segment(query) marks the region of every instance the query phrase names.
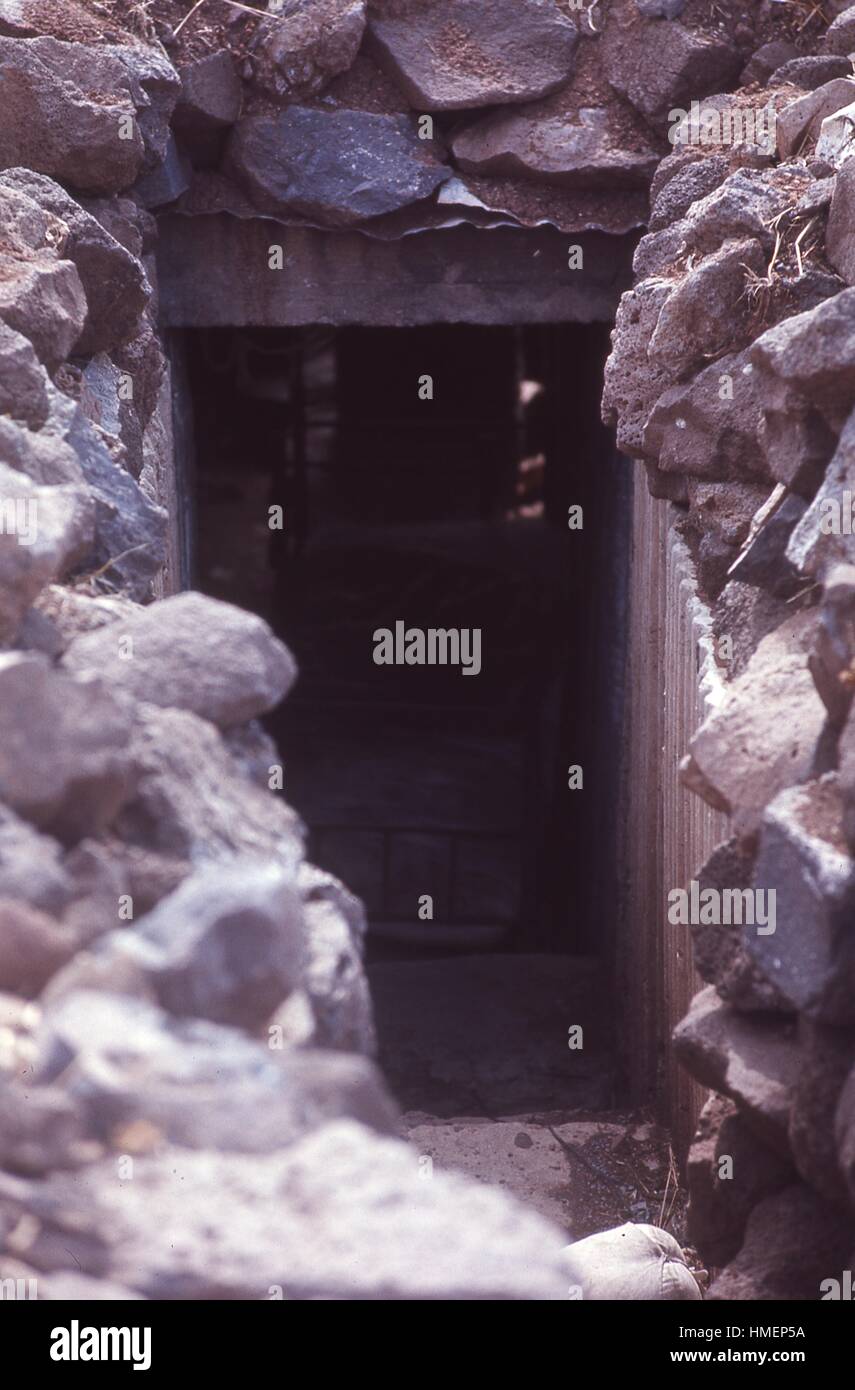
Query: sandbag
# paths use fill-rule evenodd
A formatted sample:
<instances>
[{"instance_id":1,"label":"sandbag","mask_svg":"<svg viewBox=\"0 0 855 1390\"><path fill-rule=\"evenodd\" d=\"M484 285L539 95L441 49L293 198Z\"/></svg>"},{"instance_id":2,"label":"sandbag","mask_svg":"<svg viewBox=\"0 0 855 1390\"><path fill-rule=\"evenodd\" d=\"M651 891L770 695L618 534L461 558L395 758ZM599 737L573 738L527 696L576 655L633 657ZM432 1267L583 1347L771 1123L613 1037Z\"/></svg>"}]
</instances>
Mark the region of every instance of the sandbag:
<instances>
[{"instance_id":1,"label":"sandbag","mask_svg":"<svg viewBox=\"0 0 855 1390\"><path fill-rule=\"evenodd\" d=\"M581 1298L596 1301L647 1301L700 1300L702 1293L685 1260L679 1243L666 1231L651 1225L628 1223L618 1228L595 1234L566 1247L563 1252L571 1287L579 1289Z\"/></svg>"}]
</instances>

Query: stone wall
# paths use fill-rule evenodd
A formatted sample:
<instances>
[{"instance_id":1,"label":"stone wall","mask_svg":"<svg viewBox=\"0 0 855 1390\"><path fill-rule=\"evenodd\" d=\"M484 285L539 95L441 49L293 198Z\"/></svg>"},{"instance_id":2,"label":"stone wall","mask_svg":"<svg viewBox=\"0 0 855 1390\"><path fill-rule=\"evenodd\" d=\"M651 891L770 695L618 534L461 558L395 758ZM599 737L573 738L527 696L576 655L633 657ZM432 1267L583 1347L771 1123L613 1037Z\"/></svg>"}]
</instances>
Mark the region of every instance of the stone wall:
<instances>
[{"instance_id":1,"label":"stone wall","mask_svg":"<svg viewBox=\"0 0 855 1390\"><path fill-rule=\"evenodd\" d=\"M274 0L259 20L213 0L179 30L185 3L0 0L0 460L4 525L0 544L0 1222L4 1277L37 1277L42 1297L564 1298L561 1234L496 1191L444 1174L424 1182L372 1062L372 1024L361 963L362 909L342 885L305 863L299 818L274 794L281 759L254 720L286 694L295 673L288 653L258 618L177 588L180 545L156 280L156 217L269 221L273 241L337 232L399 242L460 226L617 238L648 223L617 323L604 403L625 453L644 462L652 493L675 503L712 617L724 696L694 735L682 783L729 822L729 836L696 875L703 888L776 891L774 935L695 924L695 958L707 984L677 1031L676 1053L691 1076L715 1091L690 1160L693 1238L720 1274L713 1297L817 1298L820 1281L853 1264L855 1191L855 1028L853 964L855 573L850 526L828 531L823 519L853 491L855 249L847 120L827 121L851 102L855 20L847 4L830 32L809 6L679 0L604 0L583 7L550 0ZM741 82L740 109L776 108L777 151L743 141L668 151L669 112L699 100L718 116Z\"/></svg>"},{"instance_id":2,"label":"stone wall","mask_svg":"<svg viewBox=\"0 0 855 1390\"><path fill-rule=\"evenodd\" d=\"M852 126L834 113L855 106L848 54L855 51L855 7L837 6L843 13L806 53L770 76L762 50L749 63L739 101L743 110L775 102L775 149L753 138L699 140L674 150L654 175L649 230L635 253L636 282L619 309L603 404L624 451L644 464L653 495L675 499L712 616L714 658L724 690L695 733L681 767L683 786L727 820L727 835L693 876L710 909L694 913L691 925L696 966L706 984L675 1031L675 1055L691 1076L716 1093L705 1108L690 1159L690 1234L718 1274L711 1298L819 1298L821 1282L851 1268L855 1238L855 1108L855 885L852 772L855 575L851 512L853 490L852 221L849 212ZM711 920L727 888L776 896L775 926ZM721 112L732 100L696 91L702 112Z\"/></svg>"}]
</instances>

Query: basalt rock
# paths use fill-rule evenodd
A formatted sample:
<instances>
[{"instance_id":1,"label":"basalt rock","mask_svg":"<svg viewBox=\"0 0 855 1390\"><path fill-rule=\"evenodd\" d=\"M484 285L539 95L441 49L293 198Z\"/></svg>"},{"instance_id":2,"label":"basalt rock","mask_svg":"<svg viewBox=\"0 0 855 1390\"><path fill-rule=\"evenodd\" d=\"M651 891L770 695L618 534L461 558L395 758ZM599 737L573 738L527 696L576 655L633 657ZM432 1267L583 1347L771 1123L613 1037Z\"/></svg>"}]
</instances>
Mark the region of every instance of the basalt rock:
<instances>
[{"instance_id":1,"label":"basalt rock","mask_svg":"<svg viewBox=\"0 0 855 1390\"><path fill-rule=\"evenodd\" d=\"M87 308L84 292L76 267L61 256L69 238L69 229L62 220L43 210L32 198L17 190L7 189L0 201L0 321L21 334L31 342L39 359L51 372L67 357L83 329Z\"/></svg>"},{"instance_id":2,"label":"basalt rock","mask_svg":"<svg viewBox=\"0 0 855 1390\"><path fill-rule=\"evenodd\" d=\"M151 292L142 265L88 212L51 179L23 168L13 168L0 175L0 190L16 189L65 223L69 233L63 249L64 256L76 266L86 298L86 318L81 335L73 346L76 354L87 355L110 350L130 337Z\"/></svg>"},{"instance_id":3,"label":"basalt rock","mask_svg":"<svg viewBox=\"0 0 855 1390\"><path fill-rule=\"evenodd\" d=\"M0 167L24 166L90 192L117 192L133 183L141 167L145 151L144 137L139 127L132 80L124 63L105 47L89 47L45 37L20 40L0 37L0 101L4 114L0 143Z\"/></svg>"},{"instance_id":4,"label":"basalt rock","mask_svg":"<svg viewBox=\"0 0 855 1390\"><path fill-rule=\"evenodd\" d=\"M783 791L765 810L754 882L766 890L775 889L777 898L776 931L770 936L746 935L746 946L764 974L799 1012L818 1022L836 1026L855 1026L855 868L842 832L842 797L835 775L831 774L815 782Z\"/></svg>"},{"instance_id":5,"label":"basalt rock","mask_svg":"<svg viewBox=\"0 0 855 1390\"><path fill-rule=\"evenodd\" d=\"M63 1244L84 1274L96 1272L153 1298L269 1298L277 1290L288 1298L418 1300L565 1300L568 1280L561 1256L563 1233L501 1192L453 1173L437 1173L429 1183L419 1177L418 1155L400 1140L378 1136L350 1119L323 1126L281 1153L265 1155L222 1154L171 1149L135 1160L133 1182L116 1183L114 1158L91 1164L66 1183L59 1174L40 1186L17 1186L4 1205L13 1215L28 1206L45 1225L31 1231L21 1257L36 1268L56 1268Z\"/></svg>"},{"instance_id":6,"label":"basalt rock","mask_svg":"<svg viewBox=\"0 0 855 1390\"><path fill-rule=\"evenodd\" d=\"M691 928L696 968L703 978L715 986L721 998L731 1007L744 1012L789 1013L792 1007L763 975L743 945L741 919L746 894L752 887L755 856L748 845L733 838L720 844L697 874L700 893L710 888L721 894L741 894L740 920L729 923L693 923Z\"/></svg>"},{"instance_id":7,"label":"basalt rock","mask_svg":"<svg viewBox=\"0 0 855 1390\"><path fill-rule=\"evenodd\" d=\"M78 944L75 935L52 918L35 908L8 898L0 898L0 989L26 997L37 996L47 981L70 959Z\"/></svg>"},{"instance_id":8,"label":"basalt rock","mask_svg":"<svg viewBox=\"0 0 855 1390\"><path fill-rule=\"evenodd\" d=\"M135 774L127 749L131 725L126 705L118 702L97 677L79 681L53 670L45 660L29 654L15 653L0 655L0 799L36 825L72 842L107 826L131 791Z\"/></svg>"},{"instance_id":9,"label":"basalt rock","mask_svg":"<svg viewBox=\"0 0 855 1390\"><path fill-rule=\"evenodd\" d=\"M241 853L264 858L295 855L301 841L300 821L280 797L258 787L244 774L213 725L190 712L143 704L136 711L132 741L133 758L140 771L139 784L117 820L117 833L134 846L202 862Z\"/></svg>"},{"instance_id":10,"label":"basalt rock","mask_svg":"<svg viewBox=\"0 0 855 1390\"><path fill-rule=\"evenodd\" d=\"M38 359L31 343L20 333L0 322L0 414L8 415L31 429L36 429L46 421L49 410L46 374Z\"/></svg>"},{"instance_id":11,"label":"basalt rock","mask_svg":"<svg viewBox=\"0 0 855 1390\"><path fill-rule=\"evenodd\" d=\"M235 1034L234 1030L197 1019L176 1019L144 1001L108 993L82 990L62 998L47 1009L39 1033L35 1074L39 1088L49 1081L70 1099L85 1118L87 1132L104 1145L121 1145L137 1133L144 1152L172 1143L182 1148L268 1154L284 1148L321 1123L349 1117L381 1133L395 1134L398 1122L396 1110L373 1066L364 1059L322 1052L288 1052Z\"/></svg>"},{"instance_id":12,"label":"basalt rock","mask_svg":"<svg viewBox=\"0 0 855 1390\"><path fill-rule=\"evenodd\" d=\"M94 533L94 507L85 489L72 485L45 487L34 485L25 475L0 464L0 507L4 525L0 534L0 637L7 640L16 634L26 611L46 585L63 576L90 552Z\"/></svg>"},{"instance_id":13,"label":"basalt rock","mask_svg":"<svg viewBox=\"0 0 855 1390\"><path fill-rule=\"evenodd\" d=\"M795 1090L789 1128L791 1150L800 1176L815 1191L828 1200L846 1206L847 1190L838 1155L835 1133L835 1118L843 1087L855 1061L855 1029L830 1028L802 1018L799 1027L803 1065Z\"/></svg>"},{"instance_id":14,"label":"basalt rock","mask_svg":"<svg viewBox=\"0 0 855 1390\"><path fill-rule=\"evenodd\" d=\"M689 1238L709 1264L719 1268L735 1257L743 1242L746 1223L752 1210L760 1201L794 1182L797 1175L792 1163L760 1141L732 1102L719 1095L712 1095L704 1107L688 1158L687 1177L690 1198L687 1218Z\"/></svg>"},{"instance_id":15,"label":"basalt rock","mask_svg":"<svg viewBox=\"0 0 855 1390\"><path fill-rule=\"evenodd\" d=\"M824 53L848 56L851 53L855 53L855 12L847 9L841 14L837 16L820 41L821 48Z\"/></svg>"},{"instance_id":16,"label":"basalt rock","mask_svg":"<svg viewBox=\"0 0 855 1390\"><path fill-rule=\"evenodd\" d=\"M260 210L274 214L296 214L327 226L345 226L407 206L430 196L451 174L451 169L438 161L428 142L420 141L413 118L344 109L330 110L293 105L273 116L259 115L244 117L233 130L227 152L227 164Z\"/></svg>"},{"instance_id":17,"label":"basalt rock","mask_svg":"<svg viewBox=\"0 0 855 1390\"><path fill-rule=\"evenodd\" d=\"M855 81L841 76L824 84L808 94L788 104L777 116L776 129L778 154L782 160L799 155L807 141L818 138L823 119L855 101Z\"/></svg>"},{"instance_id":18,"label":"basalt rock","mask_svg":"<svg viewBox=\"0 0 855 1390\"><path fill-rule=\"evenodd\" d=\"M733 1099L746 1123L763 1143L767 1144L786 1160L790 1158L788 1133L791 1108L800 1065L800 1056L793 1023L786 1019L738 1014L728 1010L714 988L709 986L695 996L688 1014L674 1032L674 1046L680 1062L697 1080Z\"/></svg>"},{"instance_id":19,"label":"basalt rock","mask_svg":"<svg viewBox=\"0 0 855 1390\"><path fill-rule=\"evenodd\" d=\"M116 930L98 939L88 953L78 955L67 971L54 980L50 998L58 998L91 984L108 989L111 978L123 982L128 992L146 996L177 1017L194 1017L250 1030L262 1027L277 1007L300 982L304 955L304 928L300 899L293 882L293 873L275 864L237 859L230 865L201 867L130 931Z\"/></svg>"},{"instance_id":20,"label":"basalt rock","mask_svg":"<svg viewBox=\"0 0 855 1390\"><path fill-rule=\"evenodd\" d=\"M851 564L855 559L855 508L855 412L852 412L840 435L838 446L827 468L824 479L816 495L793 532L787 548L787 558L799 573L822 577L838 564Z\"/></svg>"},{"instance_id":21,"label":"basalt rock","mask_svg":"<svg viewBox=\"0 0 855 1390\"><path fill-rule=\"evenodd\" d=\"M476 173L527 177L570 187L642 187L647 186L660 156L652 147L624 148L617 144L611 129L611 111L607 108L581 107L571 124L567 115L550 116L547 110L534 106L494 114L468 127L453 140L452 148L456 162L463 170Z\"/></svg>"},{"instance_id":22,"label":"basalt rock","mask_svg":"<svg viewBox=\"0 0 855 1390\"><path fill-rule=\"evenodd\" d=\"M826 714L808 669L808 653L817 623L815 613L798 613L761 641L744 671L727 687L721 704L708 715L691 742L691 753L700 782L695 778L694 790L702 789L711 804L723 804L733 811L735 827L748 832L756 827L764 808L777 792L808 777ZM779 711L775 721L770 722L765 711L772 707Z\"/></svg>"},{"instance_id":23,"label":"basalt rock","mask_svg":"<svg viewBox=\"0 0 855 1390\"><path fill-rule=\"evenodd\" d=\"M601 40L603 67L611 85L622 94L655 126L664 127L672 108L688 108L691 101L722 90L737 76L744 62L738 50L726 41L691 29L678 22L663 24L656 20L644 20L639 17L639 23L612 24Z\"/></svg>"},{"instance_id":24,"label":"basalt rock","mask_svg":"<svg viewBox=\"0 0 855 1390\"><path fill-rule=\"evenodd\" d=\"M366 0L268 0L267 8L272 17L258 25L251 44L253 82L279 100L301 100L320 93L336 75L350 68L361 45L366 23Z\"/></svg>"},{"instance_id":25,"label":"basalt rock","mask_svg":"<svg viewBox=\"0 0 855 1390\"><path fill-rule=\"evenodd\" d=\"M417 111L453 110L535 100L559 88L571 76L578 35L574 22L549 0L436 0L375 0L370 10L369 31L379 57Z\"/></svg>"},{"instance_id":26,"label":"basalt rock","mask_svg":"<svg viewBox=\"0 0 855 1390\"><path fill-rule=\"evenodd\" d=\"M727 354L703 369L688 384L672 387L661 395L653 408L645 425L643 443L646 456L656 459L659 469L681 475L718 481L735 481L747 477L768 478L768 468L757 442L761 418L761 407L746 349L739 353Z\"/></svg>"},{"instance_id":27,"label":"basalt rock","mask_svg":"<svg viewBox=\"0 0 855 1390\"><path fill-rule=\"evenodd\" d=\"M855 215L855 163L847 160L837 173L828 221L826 240L826 250L829 261L851 287L855 283L855 233L852 228Z\"/></svg>"},{"instance_id":28,"label":"basalt rock","mask_svg":"<svg viewBox=\"0 0 855 1390\"><path fill-rule=\"evenodd\" d=\"M243 88L236 72L233 56L225 50L204 55L181 66L178 71L181 82L181 88L175 112L175 127L183 134L223 129L235 123L242 110Z\"/></svg>"},{"instance_id":29,"label":"basalt rock","mask_svg":"<svg viewBox=\"0 0 855 1390\"><path fill-rule=\"evenodd\" d=\"M165 599L155 607L140 609L121 623L108 625L74 639L64 655L64 666L77 673L102 670L111 684L133 695L138 700L167 707L183 708L225 727L246 722L277 705L293 684L297 672L290 653L260 617L199 593L188 592Z\"/></svg>"},{"instance_id":30,"label":"basalt rock","mask_svg":"<svg viewBox=\"0 0 855 1390\"><path fill-rule=\"evenodd\" d=\"M852 1245L852 1229L837 1207L823 1200L804 1185L790 1186L761 1202L748 1219L745 1241L740 1252L712 1284L707 1296L714 1301L815 1301L820 1298L823 1281L845 1267Z\"/></svg>"}]
</instances>

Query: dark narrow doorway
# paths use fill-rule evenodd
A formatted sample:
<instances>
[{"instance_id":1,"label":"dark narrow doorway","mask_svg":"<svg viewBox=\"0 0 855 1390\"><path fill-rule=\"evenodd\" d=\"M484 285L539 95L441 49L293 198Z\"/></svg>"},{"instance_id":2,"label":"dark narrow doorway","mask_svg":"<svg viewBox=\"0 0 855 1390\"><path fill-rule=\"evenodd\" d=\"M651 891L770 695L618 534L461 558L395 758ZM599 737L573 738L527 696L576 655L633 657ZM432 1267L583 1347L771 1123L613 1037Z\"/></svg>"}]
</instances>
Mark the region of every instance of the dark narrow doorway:
<instances>
[{"instance_id":1,"label":"dark narrow doorway","mask_svg":"<svg viewBox=\"0 0 855 1390\"><path fill-rule=\"evenodd\" d=\"M597 403L608 334L603 326L437 327L202 330L185 333L187 367L194 405L197 470L196 583L204 590L261 611L296 654L302 675L293 695L268 721L284 757L287 796L307 821L311 856L364 898L370 922L369 957L387 959L499 951L607 955L616 894L613 829L617 780L626 500L610 437L598 422ZM480 648L455 664L377 664L377 632L398 632L455 634Z\"/></svg>"}]
</instances>

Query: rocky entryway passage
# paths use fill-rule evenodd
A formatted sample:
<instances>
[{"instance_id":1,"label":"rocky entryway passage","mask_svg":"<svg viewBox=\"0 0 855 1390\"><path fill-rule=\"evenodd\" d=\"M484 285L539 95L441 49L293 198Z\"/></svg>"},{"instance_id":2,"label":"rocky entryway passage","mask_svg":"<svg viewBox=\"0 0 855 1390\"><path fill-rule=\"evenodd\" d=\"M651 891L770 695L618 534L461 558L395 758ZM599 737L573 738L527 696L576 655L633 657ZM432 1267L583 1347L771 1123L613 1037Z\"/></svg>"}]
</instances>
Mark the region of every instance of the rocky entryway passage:
<instances>
[{"instance_id":1,"label":"rocky entryway passage","mask_svg":"<svg viewBox=\"0 0 855 1390\"><path fill-rule=\"evenodd\" d=\"M679 1238L683 1235L684 1204L666 1132L644 1115L615 1107L612 1011L602 965L585 957L480 955L422 962L384 962L369 967L381 1066L403 1111L402 1132L417 1151L422 1172L458 1170L478 1180L500 1186L578 1239L632 1221L664 1226Z\"/></svg>"}]
</instances>

